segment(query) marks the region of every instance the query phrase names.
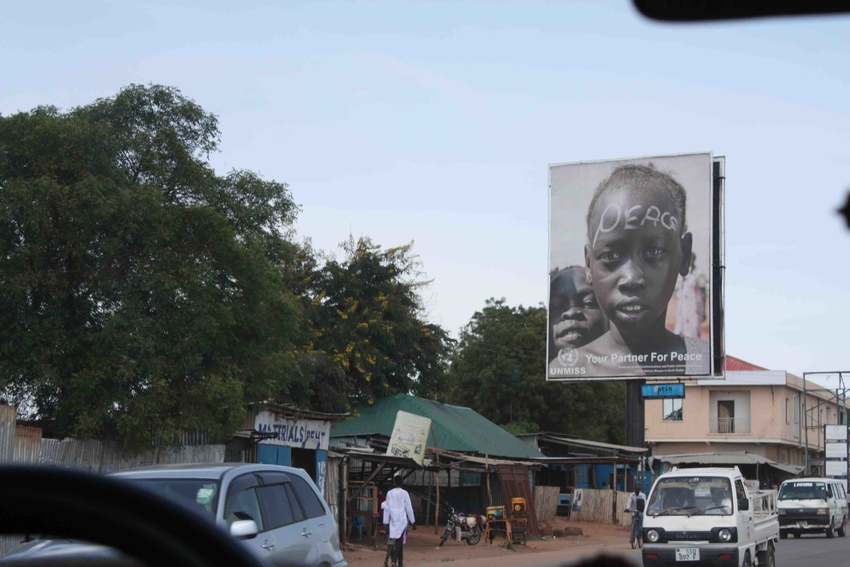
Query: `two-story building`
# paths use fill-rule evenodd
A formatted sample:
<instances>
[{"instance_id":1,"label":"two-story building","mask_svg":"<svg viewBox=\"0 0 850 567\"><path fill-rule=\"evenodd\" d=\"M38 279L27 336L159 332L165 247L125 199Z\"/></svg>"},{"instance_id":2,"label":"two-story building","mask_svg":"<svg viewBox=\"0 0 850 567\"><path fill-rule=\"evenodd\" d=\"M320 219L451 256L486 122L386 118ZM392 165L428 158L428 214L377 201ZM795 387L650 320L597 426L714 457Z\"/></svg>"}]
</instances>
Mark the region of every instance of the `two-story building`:
<instances>
[{"instance_id":1,"label":"two-story building","mask_svg":"<svg viewBox=\"0 0 850 567\"><path fill-rule=\"evenodd\" d=\"M727 357L726 380L698 380L685 382L685 399L645 401L646 438L654 457L681 455L731 453L755 455L753 459L797 467L805 465L806 432L803 423L808 422L809 463L812 472L818 473L824 458L824 425L840 423L843 416L834 394L826 391L823 385L806 381L807 399L804 405L804 386L802 378L781 370L768 370L733 357ZM720 462L716 459L705 458L706 462ZM808 412L808 421L803 418L803 411Z\"/></svg>"}]
</instances>

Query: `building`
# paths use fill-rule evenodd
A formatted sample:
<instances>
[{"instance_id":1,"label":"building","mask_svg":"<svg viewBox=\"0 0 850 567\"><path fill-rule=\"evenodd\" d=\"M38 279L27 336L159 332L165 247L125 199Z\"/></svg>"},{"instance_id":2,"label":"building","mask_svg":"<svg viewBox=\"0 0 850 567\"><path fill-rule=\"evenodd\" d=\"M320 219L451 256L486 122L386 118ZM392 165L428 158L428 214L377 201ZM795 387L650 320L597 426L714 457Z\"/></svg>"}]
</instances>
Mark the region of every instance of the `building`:
<instances>
[{"instance_id":1,"label":"building","mask_svg":"<svg viewBox=\"0 0 850 567\"><path fill-rule=\"evenodd\" d=\"M780 465L805 466L806 441L812 473L821 474L824 455L824 425L842 423L844 419L834 392L825 391L825 387L807 380L805 401L803 379L782 370L768 370L733 357L727 357L726 380L697 380L685 382L685 398L672 400L646 400L645 408L646 438L654 457L675 455L733 453L753 455Z\"/></svg>"},{"instance_id":2,"label":"building","mask_svg":"<svg viewBox=\"0 0 850 567\"><path fill-rule=\"evenodd\" d=\"M345 471L339 475L346 486L357 486L361 491L372 490L367 485L373 485L378 494L389 487L394 473L401 472L419 524L429 525L439 508L437 525L445 522L445 512L451 507L469 513L483 513L487 506L509 504L513 496L525 496L530 514L534 511L533 486L534 470L542 468L543 454L470 408L452 405L405 394L399 394L356 407L355 416L333 424L330 434L330 450L346 458ZM399 410L431 419L431 428L424 451L423 467L409 460L386 454ZM346 514L365 516L365 533L374 534L374 517L377 512L376 504L364 502L362 506ZM529 523L529 534L536 535L536 518ZM346 518L346 525L350 525L350 518Z\"/></svg>"},{"instance_id":3,"label":"building","mask_svg":"<svg viewBox=\"0 0 850 567\"><path fill-rule=\"evenodd\" d=\"M427 442L428 446L444 452L462 453L483 458L487 456L500 458L530 460L543 458L543 454L470 408L452 405L405 394L400 394L381 399L370 405L363 404L357 408L357 416L334 424L331 431L332 447L351 446L371 446L385 450L394 427L398 410L432 419L432 429Z\"/></svg>"},{"instance_id":4,"label":"building","mask_svg":"<svg viewBox=\"0 0 850 567\"><path fill-rule=\"evenodd\" d=\"M574 438L563 434L547 432L517 435L519 439L546 455L545 467L537 472L536 484L559 487L562 494L569 493L576 489L599 489L610 488L627 492L633 491L636 480L643 476L642 484L644 492L648 492L651 485L651 475L647 473L641 474L637 471L644 471L645 467L641 462L648 453L648 448L624 446Z\"/></svg>"},{"instance_id":5,"label":"building","mask_svg":"<svg viewBox=\"0 0 850 567\"><path fill-rule=\"evenodd\" d=\"M332 414L307 410L288 405L267 402L250 404L244 425L226 445L225 461L283 465L304 469L313 479L327 500L330 496L327 491L328 449L332 423L342 421L349 414Z\"/></svg>"}]
</instances>

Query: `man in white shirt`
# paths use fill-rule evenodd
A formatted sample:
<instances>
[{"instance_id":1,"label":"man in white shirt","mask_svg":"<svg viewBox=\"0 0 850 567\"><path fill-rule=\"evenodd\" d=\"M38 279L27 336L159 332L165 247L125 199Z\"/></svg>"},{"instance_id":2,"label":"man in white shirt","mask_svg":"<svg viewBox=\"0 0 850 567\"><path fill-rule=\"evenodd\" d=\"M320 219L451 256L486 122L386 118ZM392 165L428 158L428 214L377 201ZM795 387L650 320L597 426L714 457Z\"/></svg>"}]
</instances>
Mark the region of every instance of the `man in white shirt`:
<instances>
[{"instance_id":1,"label":"man in white shirt","mask_svg":"<svg viewBox=\"0 0 850 567\"><path fill-rule=\"evenodd\" d=\"M387 493L384 510L384 521L389 527L389 547L393 567L403 567L403 539L409 523L416 530L415 519L409 493L401 487L402 480L400 475L396 475L393 480L394 488Z\"/></svg>"},{"instance_id":2,"label":"man in white shirt","mask_svg":"<svg viewBox=\"0 0 850 567\"><path fill-rule=\"evenodd\" d=\"M643 511L644 513L646 502L646 495L641 491L638 483L636 483L634 492L630 494L626 505L625 512L629 513L633 513L632 520L632 530L630 542L633 546L639 537L642 529Z\"/></svg>"}]
</instances>

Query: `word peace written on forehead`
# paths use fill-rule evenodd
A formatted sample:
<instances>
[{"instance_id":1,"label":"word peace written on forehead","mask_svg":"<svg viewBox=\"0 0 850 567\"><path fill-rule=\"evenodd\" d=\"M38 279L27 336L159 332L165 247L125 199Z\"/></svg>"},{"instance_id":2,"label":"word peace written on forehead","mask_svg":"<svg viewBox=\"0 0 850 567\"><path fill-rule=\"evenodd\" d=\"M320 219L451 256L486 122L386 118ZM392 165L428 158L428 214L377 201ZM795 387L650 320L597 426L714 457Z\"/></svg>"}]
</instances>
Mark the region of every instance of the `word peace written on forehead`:
<instances>
[{"instance_id":1,"label":"word peace written on forehead","mask_svg":"<svg viewBox=\"0 0 850 567\"><path fill-rule=\"evenodd\" d=\"M624 209L618 204L611 204L606 207L601 216L593 240L594 247L599 235L611 232L620 226L622 218L625 230L635 230L650 222L656 227L659 223L666 229L678 232L679 224L677 217L666 211L662 212L656 205L650 205L643 213L644 205L635 205Z\"/></svg>"}]
</instances>

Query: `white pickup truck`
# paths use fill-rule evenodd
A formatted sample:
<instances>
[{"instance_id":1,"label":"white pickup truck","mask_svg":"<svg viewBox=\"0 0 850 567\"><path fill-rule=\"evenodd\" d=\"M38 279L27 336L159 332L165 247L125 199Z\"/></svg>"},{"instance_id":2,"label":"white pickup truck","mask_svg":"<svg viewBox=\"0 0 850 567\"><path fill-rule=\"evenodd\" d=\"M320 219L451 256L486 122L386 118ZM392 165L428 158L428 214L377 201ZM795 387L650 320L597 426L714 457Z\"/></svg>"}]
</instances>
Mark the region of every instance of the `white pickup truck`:
<instances>
[{"instance_id":1,"label":"white pickup truck","mask_svg":"<svg viewBox=\"0 0 850 567\"><path fill-rule=\"evenodd\" d=\"M648 498L642 532L644 544L642 554L644 567L667 565L672 563L743 567L762 566L775 567L775 547L779 537L779 528L776 491L747 491L742 473L736 468L713 468L675 469L657 478Z\"/></svg>"}]
</instances>

